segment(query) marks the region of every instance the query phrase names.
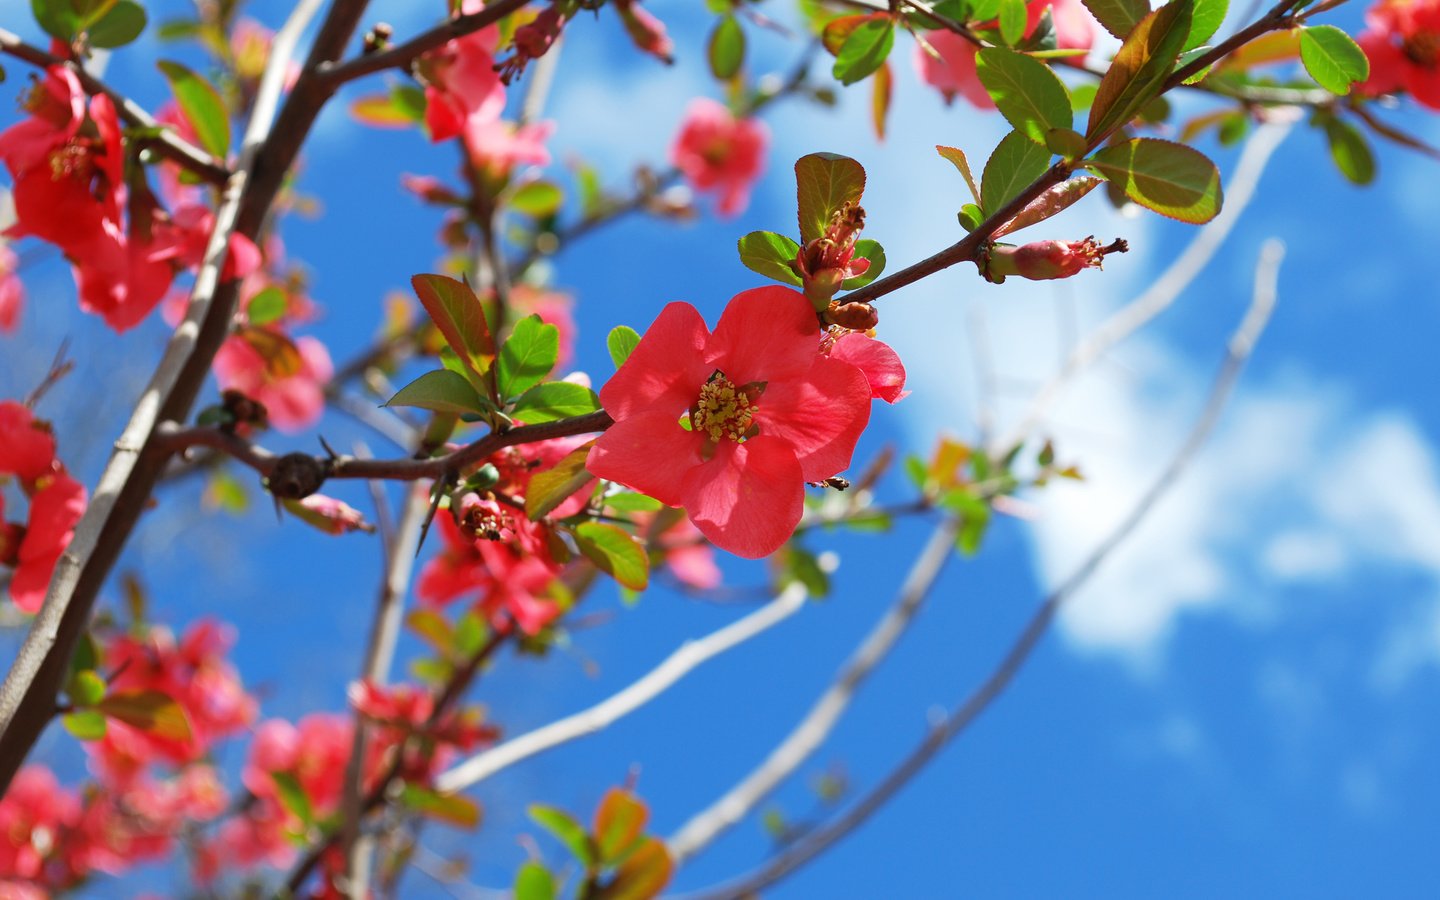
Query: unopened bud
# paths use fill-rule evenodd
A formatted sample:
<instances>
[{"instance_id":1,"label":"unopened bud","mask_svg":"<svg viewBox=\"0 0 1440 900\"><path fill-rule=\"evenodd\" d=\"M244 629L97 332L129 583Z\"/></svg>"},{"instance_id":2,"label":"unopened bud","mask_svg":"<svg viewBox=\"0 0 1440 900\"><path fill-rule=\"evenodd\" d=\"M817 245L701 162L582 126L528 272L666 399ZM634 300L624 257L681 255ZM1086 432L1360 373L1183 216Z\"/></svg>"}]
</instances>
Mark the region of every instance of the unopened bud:
<instances>
[{"instance_id":1,"label":"unopened bud","mask_svg":"<svg viewBox=\"0 0 1440 900\"><path fill-rule=\"evenodd\" d=\"M1105 256L1111 253L1128 251L1128 243L1121 238L1108 245L1102 246L1091 236L1079 241L1046 240L1018 246L996 246L991 248L983 272L989 280L999 283L1007 276L1015 275L1032 280L1050 280L1070 277L1087 268L1101 268Z\"/></svg>"},{"instance_id":2,"label":"unopened bud","mask_svg":"<svg viewBox=\"0 0 1440 900\"><path fill-rule=\"evenodd\" d=\"M873 305L863 302L850 302L846 303L832 302L825 316L832 323L852 331L869 331L878 325L878 312Z\"/></svg>"},{"instance_id":3,"label":"unopened bud","mask_svg":"<svg viewBox=\"0 0 1440 900\"><path fill-rule=\"evenodd\" d=\"M673 43L666 32L665 24L638 4L637 0L617 0L616 10L621 17L627 32L637 47L669 64L673 63Z\"/></svg>"}]
</instances>

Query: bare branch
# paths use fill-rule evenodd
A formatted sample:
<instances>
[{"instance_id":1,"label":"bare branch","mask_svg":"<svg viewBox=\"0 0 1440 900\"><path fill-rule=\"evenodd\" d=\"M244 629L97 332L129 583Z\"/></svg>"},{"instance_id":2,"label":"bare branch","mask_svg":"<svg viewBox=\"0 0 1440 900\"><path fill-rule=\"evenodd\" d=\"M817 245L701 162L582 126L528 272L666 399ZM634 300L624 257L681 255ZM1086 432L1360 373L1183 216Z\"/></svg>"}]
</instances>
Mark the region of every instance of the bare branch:
<instances>
[{"instance_id":1,"label":"bare branch","mask_svg":"<svg viewBox=\"0 0 1440 900\"><path fill-rule=\"evenodd\" d=\"M672 858L678 866L708 846L714 839L744 818L753 808L796 770L825 741L847 708L861 684L888 655L915 617L951 556L959 521L948 517L938 524L908 575L895 602L859 644L839 674L806 715L761 764L714 803L688 820L667 842Z\"/></svg>"},{"instance_id":2,"label":"bare branch","mask_svg":"<svg viewBox=\"0 0 1440 900\"><path fill-rule=\"evenodd\" d=\"M1125 541L1175 483L1203 445L1219 419L1239 375L1269 319L1276 297L1276 284L1283 247L1278 241L1269 241L1262 250L1252 302L1227 347L1227 352L1202 412L1179 451L1122 522L1092 553L1083 564L1042 603L1006 655L982 684L932 729L902 762L845 813L803 837L759 869L718 888L695 895L700 900L725 900L750 896L785 877L839 841L875 813L953 739L965 731L1006 688L1023 667L1062 605L1085 584L1118 546Z\"/></svg>"},{"instance_id":3,"label":"bare branch","mask_svg":"<svg viewBox=\"0 0 1440 900\"><path fill-rule=\"evenodd\" d=\"M797 583L787 587L772 601L741 619L700 639L685 643L646 675L626 688L590 708L505 742L456 765L435 780L436 789L447 794L461 791L524 759L604 729L654 699L699 665L759 635L800 610L806 598L805 589Z\"/></svg>"}]
</instances>

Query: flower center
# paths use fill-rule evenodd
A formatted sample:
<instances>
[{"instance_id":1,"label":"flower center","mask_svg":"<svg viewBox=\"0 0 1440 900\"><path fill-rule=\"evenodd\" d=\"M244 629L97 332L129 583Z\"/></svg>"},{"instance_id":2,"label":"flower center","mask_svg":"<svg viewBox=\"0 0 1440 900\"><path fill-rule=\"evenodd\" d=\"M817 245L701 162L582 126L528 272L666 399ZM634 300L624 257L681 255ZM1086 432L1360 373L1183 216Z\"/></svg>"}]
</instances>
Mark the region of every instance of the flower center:
<instances>
[{"instance_id":1,"label":"flower center","mask_svg":"<svg viewBox=\"0 0 1440 900\"><path fill-rule=\"evenodd\" d=\"M753 417L758 408L756 402L765 385L756 383L738 387L717 369L701 388L695 405L691 408L690 415L693 431L704 434L711 443L717 443L724 437L741 443L758 433L758 427L752 424Z\"/></svg>"},{"instance_id":2,"label":"flower center","mask_svg":"<svg viewBox=\"0 0 1440 900\"><path fill-rule=\"evenodd\" d=\"M1413 63L1428 69L1434 69L1440 60L1440 32L1421 30L1407 37L1402 44L1402 51Z\"/></svg>"}]
</instances>

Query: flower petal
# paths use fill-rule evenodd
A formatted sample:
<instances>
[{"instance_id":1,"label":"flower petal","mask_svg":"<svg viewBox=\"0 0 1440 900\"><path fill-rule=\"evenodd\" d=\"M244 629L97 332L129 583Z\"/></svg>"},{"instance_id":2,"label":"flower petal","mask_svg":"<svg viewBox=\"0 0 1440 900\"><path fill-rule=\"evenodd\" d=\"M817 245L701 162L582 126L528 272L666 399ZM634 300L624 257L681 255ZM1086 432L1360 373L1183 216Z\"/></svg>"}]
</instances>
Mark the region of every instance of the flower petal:
<instances>
[{"instance_id":1,"label":"flower petal","mask_svg":"<svg viewBox=\"0 0 1440 900\"><path fill-rule=\"evenodd\" d=\"M761 437L770 436L786 442L793 450L802 468L805 481L821 481L849 466L856 443L869 420L871 388L863 372L855 366L829 357L817 356L810 370L803 378L770 384L759 401L755 421L759 424Z\"/></svg>"},{"instance_id":2,"label":"flower petal","mask_svg":"<svg viewBox=\"0 0 1440 900\"><path fill-rule=\"evenodd\" d=\"M705 361L713 368L720 369L736 386L755 381L773 382L799 377L806 372L818 353L820 336L818 323L811 303L798 291L777 285L743 291L730 301L705 349Z\"/></svg>"},{"instance_id":3,"label":"flower petal","mask_svg":"<svg viewBox=\"0 0 1440 900\"><path fill-rule=\"evenodd\" d=\"M611 416L618 420L643 412L663 412L677 417L697 399L699 390L710 373L702 355L710 334L698 311L689 303L675 302L667 305L646 332L625 363L602 388L599 394L602 405Z\"/></svg>"},{"instance_id":4,"label":"flower petal","mask_svg":"<svg viewBox=\"0 0 1440 900\"><path fill-rule=\"evenodd\" d=\"M763 435L743 443L721 441L713 458L685 474L683 489L684 506L698 529L717 546L745 558L760 558L775 552L793 533L803 513L803 474L792 450L784 441Z\"/></svg>"},{"instance_id":5,"label":"flower petal","mask_svg":"<svg viewBox=\"0 0 1440 900\"><path fill-rule=\"evenodd\" d=\"M688 471L701 464L701 437L681 428L674 413L650 412L617 421L598 439L588 456L586 466L592 474L627 486L647 494L670 506L681 506L682 482Z\"/></svg>"},{"instance_id":6,"label":"flower petal","mask_svg":"<svg viewBox=\"0 0 1440 900\"><path fill-rule=\"evenodd\" d=\"M872 396L893 404L907 394L905 390L906 371L897 353L887 344L859 333L849 333L838 339L829 354L831 358L850 363L862 371L870 384Z\"/></svg>"}]
</instances>

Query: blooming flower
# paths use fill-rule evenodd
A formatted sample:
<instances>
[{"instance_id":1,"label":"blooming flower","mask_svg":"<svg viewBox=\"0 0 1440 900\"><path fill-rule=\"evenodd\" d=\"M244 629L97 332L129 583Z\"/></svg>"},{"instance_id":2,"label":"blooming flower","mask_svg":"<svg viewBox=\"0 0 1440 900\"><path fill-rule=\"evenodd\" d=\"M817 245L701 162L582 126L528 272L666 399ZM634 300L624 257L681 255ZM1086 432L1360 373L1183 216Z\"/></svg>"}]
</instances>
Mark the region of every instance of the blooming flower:
<instances>
[{"instance_id":1,"label":"blooming flower","mask_svg":"<svg viewBox=\"0 0 1440 900\"><path fill-rule=\"evenodd\" d=\"M300 359L297 371L286 373L273 371L259 351L241 336L235 335L227 339L214 359L213 366L222 389L234 389L265 405L271 423L281 430L293 432L302 430L318 420L324 408L324 386L333 375L333 364L324 344L317 339L307 336L296 339L294 345Z\"/></svg>"},{"instance_id":2,"label":"blooming flower","mask_svg":"<svg viewBox=\"0 0 1440 900\"><path fill-rule=\"evenodd\" d=\"M869 417L870 387L863 373L851 364L819 353L821 333L812 307L802 294L780 286L744 291L731 300L713 334L690 304L672 303L666 306L624 365L600 392L601 403L616 423L596 441L586 464L593 474L639 490L671 506L683 506L701 532L717 546L745 557L759 558L775 551L790 537L802 514L804 482L819 482L846 468Z\"/></svg>"},{"instance_id":3,"label":"blooming flower","mask_svg":"<svg viewBox=\"0 0 1440 900\"><path fill-rule=\"evenodd\" d=\"M11 598L22 611L33 613L39 610L56 564L73 536L75 526L85 511L87 491L77 482L62 472L41 480L41 488L31 497L28 526L19 547L17 564L9 586Z\"/></svg>"},{"instance_id":4,"label":"blooming flower","mask_svg":"<svg viewBox=\"0 0 1440 900\"><path fill-rule=\"evenodd\" d=\"M837 336L826 345L829 356L851 364L861 370L870 385L872 398L880 399L893 404L908 394L905 390L906 371L897 353L888 345L861 332L847 331Z\"/></svg>"},{"instance_id":5,"label":"blooming flower","mask_svg":"<svg viewBox=\"0 0 1440 900\"><path fill-rule=\"evenodd\" d=\"M1358 89L1361 94L1372 96L1404 89L1421 105L1440 111L1440 0L1382 0L1366 13L1367 30L1356 38L1370 61L1370 76Z\"/></svg>"},{"instance_id":6,"label":"blooming flower","mask_svg":"<svg viewBox=\"0 0 1440 900\"><path fill-rule=\"evenodd\" d=\"M35 419L30 410L20 402L0 400L0 475L14 475L25 481L31 481L50 471L56 456L56 442L48 425Z\"/></svg>"},{"instance_id":7,"label":"blooming flower","mask_svg":"<svg viewBox=\"0 0 1440 900\"><path fill-rule=\"evenodd\" d=\"M765 149L768 143L768 130L763 123L750 118L736 119L723 104L706 98L697 98L691 102L671 151L671 161L685 176L693 188L700 191L714 191L719 195L718 210L722 216L738 215L747 205L750 192L763 169Z\"/></svg>"},{"instance_id":8,"label":"blooming flower","mask_svg":"<svg viewBox=\"0 0 1440 900\"><path fill-rule=\"evenodd\" d=\"M0 243L0 333L12 333L17 326L24 299L24 291L23 286L17 274L17 258L14 252L4 245Z\"/></svg>"},{"instance_id":9,"label":"blooming flower","mask_svg":"<svg viewBox=\"0 0 1440 900\"><path fill-rule=\"evenodd\" d=\"M496 620L502 611L508 613L526 634L535 634L561 614L561 608L546 594L559 569L551 560L535 527L518 510L506 518L505 529L514 533L514 543L472 537L463 533L450 516L437 516L436 523L446 548L425 565L417 581L416 596L431 605L448 603L464 595L477 595L479 606L497 626L504 623Z\"/></svg>"},{"instance_id":10,"label":"blooming flower","mask_svg":"<svg viewBox=\"0 0 1440 900\"><path fill-rule=\"evenodd\" d=\"M499 36L496 26L490 26L451 41L419 58L418 70L426 83L426 123L432 141L439 142L460 135L470 123L497 120L505 105L504 85L494 70L493 55ZM483 9L483 0L465 0L460 9L461 14L472 14Z\"/></svg>"}]
</instances>

